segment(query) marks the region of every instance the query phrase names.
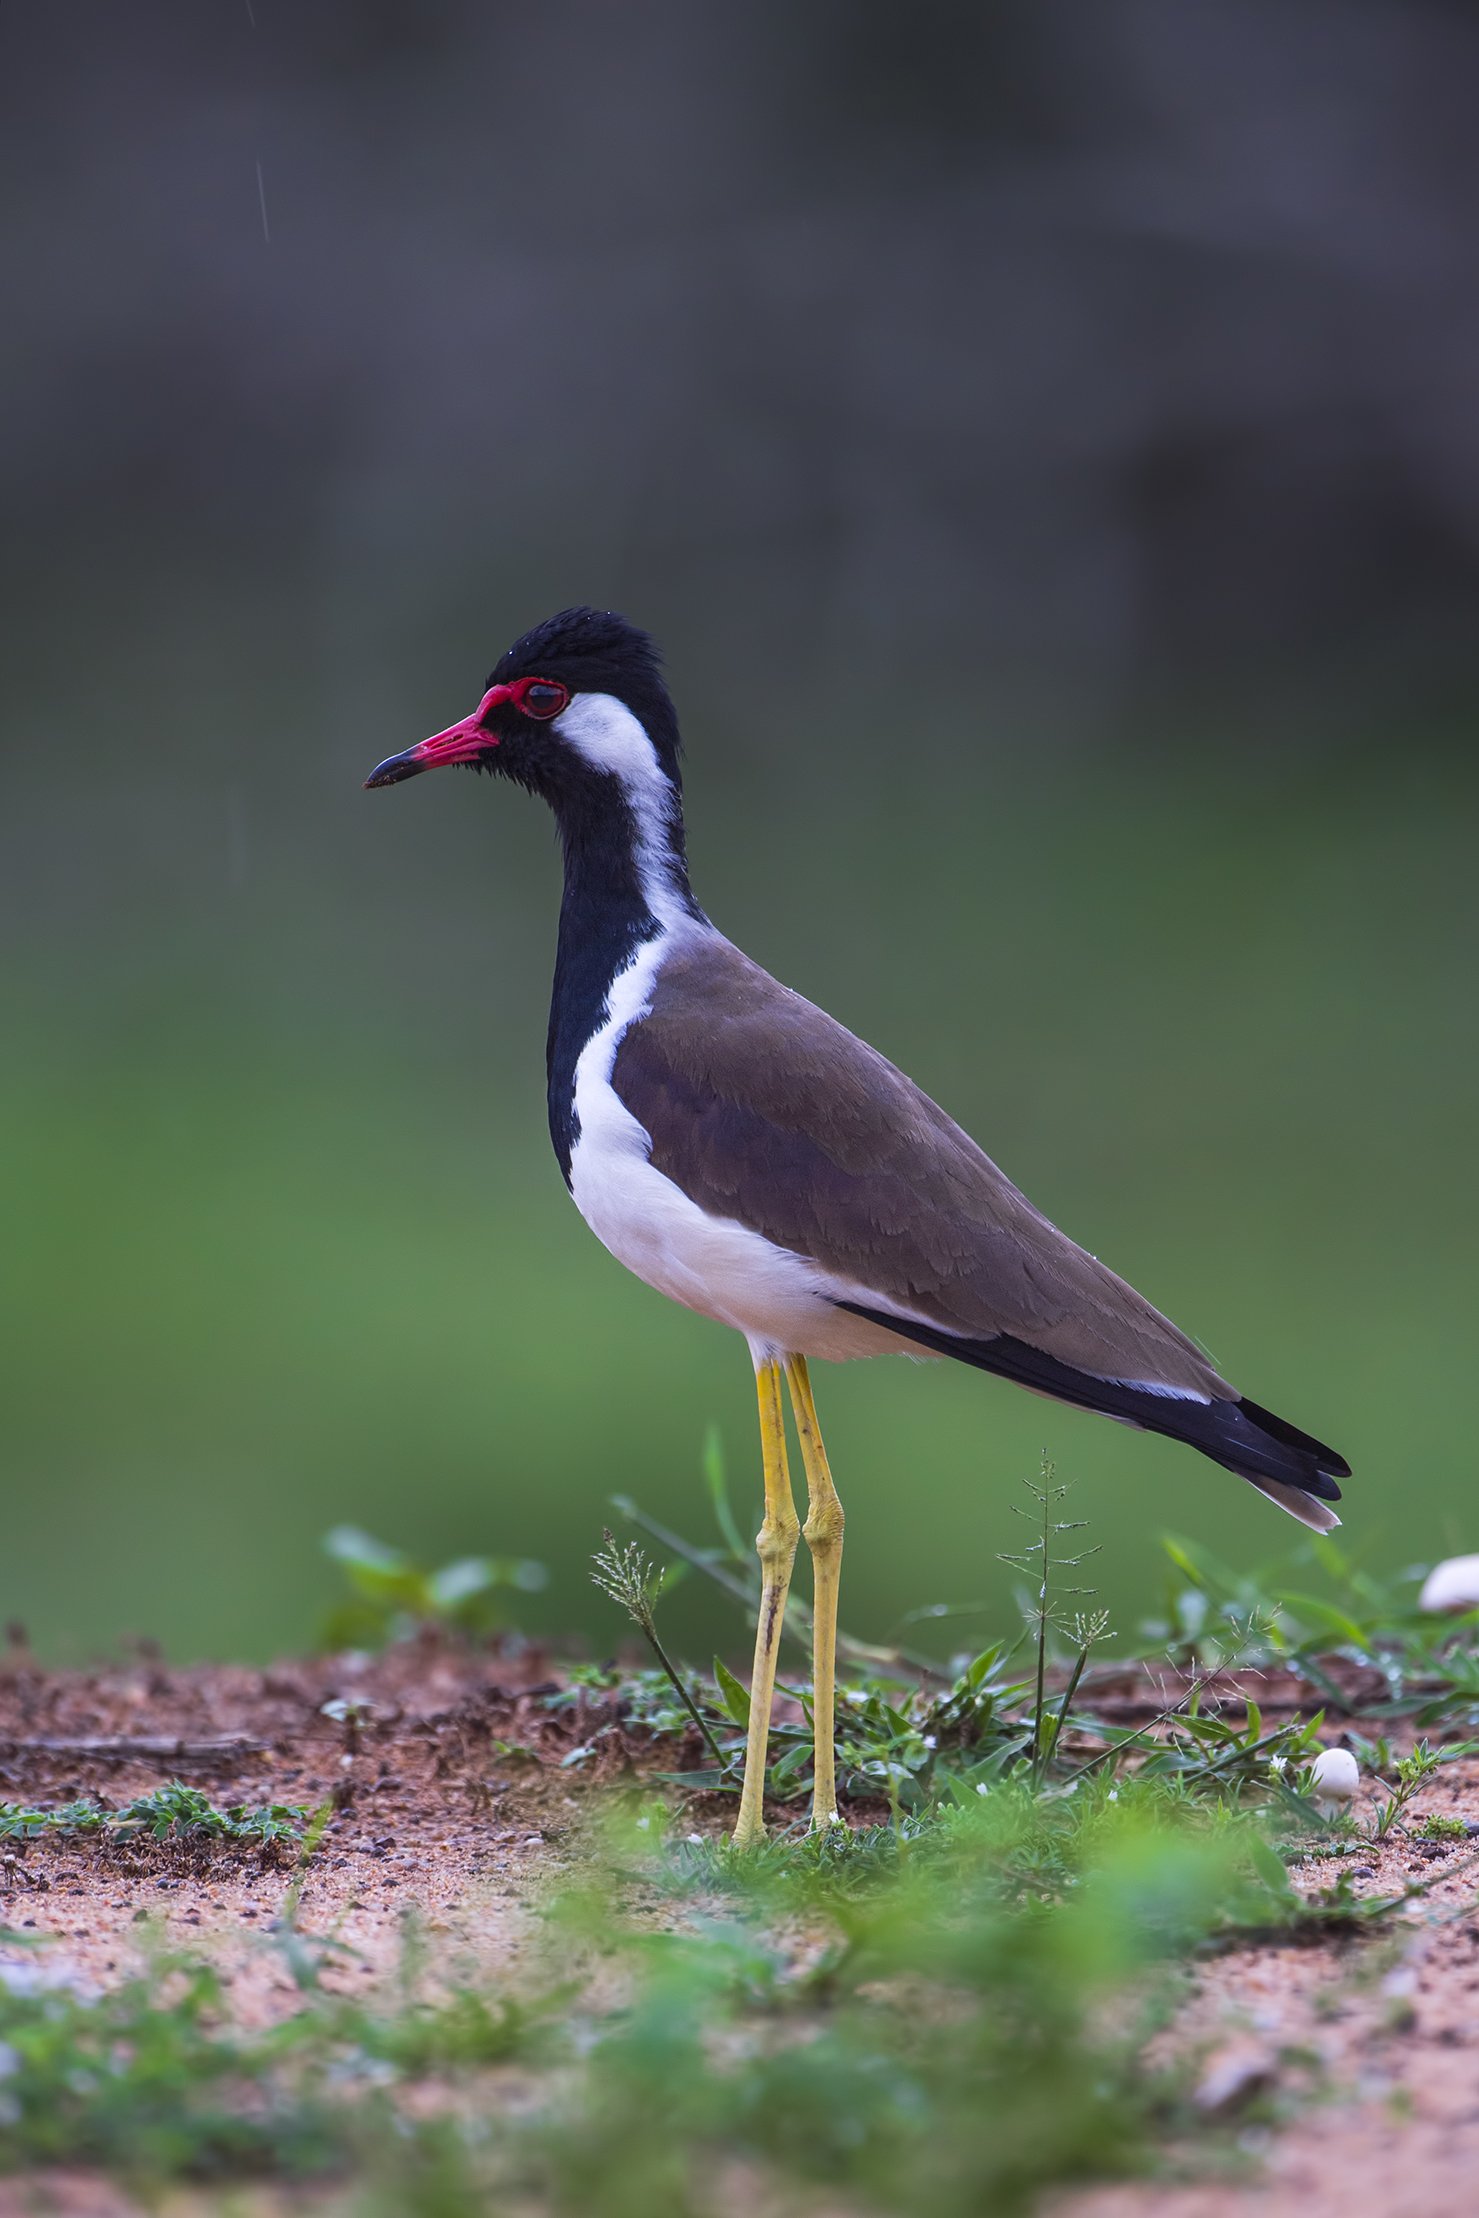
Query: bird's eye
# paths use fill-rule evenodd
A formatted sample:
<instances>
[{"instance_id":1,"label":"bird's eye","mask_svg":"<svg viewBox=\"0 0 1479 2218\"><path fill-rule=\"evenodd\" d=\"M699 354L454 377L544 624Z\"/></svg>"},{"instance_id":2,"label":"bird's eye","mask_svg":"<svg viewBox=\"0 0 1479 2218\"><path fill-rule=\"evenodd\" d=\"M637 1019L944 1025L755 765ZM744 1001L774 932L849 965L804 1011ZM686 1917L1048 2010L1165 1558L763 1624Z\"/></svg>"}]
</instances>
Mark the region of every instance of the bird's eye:
<instances>
[{"instance_id":1,"label":"bird's eye","mask_svg":"<svg viewBox=\"0 0 1479 2218\"><path fill-rule=\"evenodd\" d=\"M560 714L568 704L570 696L568 690L562 683L534 678L518 682L514 689L518 707L527 715L540 720L548 720Z\"/></svg>"}]
</instances>

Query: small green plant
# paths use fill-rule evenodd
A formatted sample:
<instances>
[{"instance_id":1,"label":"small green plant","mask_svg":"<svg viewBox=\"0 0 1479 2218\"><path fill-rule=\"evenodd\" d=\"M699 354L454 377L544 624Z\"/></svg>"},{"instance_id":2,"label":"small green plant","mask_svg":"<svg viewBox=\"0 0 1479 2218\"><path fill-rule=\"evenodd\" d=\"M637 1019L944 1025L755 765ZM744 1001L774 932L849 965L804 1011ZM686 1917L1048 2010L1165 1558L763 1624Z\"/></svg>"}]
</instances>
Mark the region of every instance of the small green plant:
<instances>
[{"instance_id":1,"label":"small green plant","mask_svg":"<svg viewBox=\"0 0 1479 2218\"><path fill-rule=\"evenodd\" d=\"M362 1746L364 1729L374 1714L376 1706L372 1700L361 1696L332 1697L320 1705L320 1714L343 1727L343 1752L346 1758L358 1755Z\"/></svg>"},{"instance_id":2,"label":"small green plant","mask_svg":"<svg viewBox=\"0 0 1479 2218\"><path fill-rule=\"evenodd\" d=\"M1350 1690L1331 1669L1350 1665L1380 1675L1381 1693L1363 1696L1363 1717L1370 1722L1403 1718L1419 1728L1440 1727L1448 1732L1479 1728L1479 1650L1458 1625L1419 1610L1416 1591L1423 1573L1415 1566L1395 1580L1379 1580L1346 1555L1331 1537L1303 1542L1294 1560L1295 1573L1235 1573L1187 1541L1167 1538L1163 1544L1173 1573L1163 1612L1142 1625L1143 1653L1157 1655L1184 1669L1280 1666L1305 1681L1319 1701L1344 1706ZM1322 1580L1327 1592L1312 1590Z\"/></svg>"},{"instance_id":3,"label":"small green plant","mask_svg":"<svg viewBox=\"0 0 1479 2218\"><path fill-rule=\"evenodd\" d=\"M352 1592L331 1611L322 1636L329 1649L372 1648L411 1637L426 1628L463 1639L484 1639L506 1628L505 1596L538 1591L548 1582L545 1566L529 1559L479 1556L457 1559L433 1571L423 1568L399 1551L357 1527L340 1524L324 1536L323 1549L341 1568Z\"/></svg>"},{"instance_id":4,"label":"small green plant","mask_svg":"<svg viewBox=\"0 0 1479 2218\"><path fill-rule=\"evenodd\" d=\"M1011 1503L1012 1511L1037 1527L1037 1537L1017 1552L1004 1552L999 1559L1028 1579L1029 1590L1024 1612L1035 1651L1035 1680L1029 1757L1035 1779L1040 1780L1051 1759L1072 1695L1077 1689L1091 1646L1107 1629L1107 1615L1075 1616L1076 1652L1067 1693L1055 1719L1048 1712L1046 1681L1051 1635L1059 1624L1059 1614L1065 1601L1088 1598L1094 1590L1061 1583L1061 1572L1078 1568L1098 1548L1055 1554L1053 1545L1062 1535L1086 1529L1086 1521L1058 1519L1054 1513L1070 1491L1072 1482L1056 1483L1054 1464L1043 1454L1039 1484L1023 1481L1036 1506L1032 1511Z\"/></svg>"},{"instance_id":5,"label":"small green plant","mask_svg":"<svg viewBox=\"0 0 1479 2218\"><path fill-rule=\"evenodd\" d=\"M1379 1843L1400 1823L1411 1800L1442 1766L1443 1756L1430 1748L1424 1739L1407 1756L1399 1760L1395 1768L1395 1780L1391 1794L1377 1804L1374 1815L1371 1838Z\"/></svg>"},{"instance_id":6,"label":"small green plant","mask_svg":"<svg viewBox=\"0 0 1479 2218\"><path fill-rule=\"evenodd\" d=\"M1002 1643L982 1652L939 1691L906 1688L874 1673L851 1676L840 1689L837 1728L838 1763L845 1791L854 1801L876 1799L918 1813L950 1799L961 1780L969 1786L1003 1775L1028 1749L1028 1729L1020 1713L1027 1684L1007 1677ZM675 1689L678 1667L668 1658L668 1667L621 1674L619 1712L563 1760L567 1765L584 1766L608 1734L642 1727L657 1740L676 1738L697 1717L712 1761L705 1770L657 1773L663 1783L706 1792L736 1792L748 1721L749 1692L721 1660L714 1659L713 1692L687 1684ZM800 1799L807 1791L812 1748L809 1688L782 1686L801 1714L773 1722L767 1792L781 1802ZM552 1690L543 1700L551 1710L569 1711L583 1687L615 1692L610 1674L583 1669L573 1675L580 1684ZM651 1574L639 1555L635 1575Z\"/></svg>"},{"instance_id":7,"label":"small green plant","mask_svg":"<svg viewBox=\"0 0 1479 2218\"><path fill-rule=\"evenodd\" d=\"M1410 1829L1412 1839L1441 1842L1462 1840L1469 1837L1469 1829L1465 1821L1437 1813L1429 1813L1418 1825Z\"/></svg>"},{"instance_id":8,"label":"small green plant","mask_svg":"<svg viewBox=\"0 0 1479 2218\"><path fill-rule=\"evenodd\" d=\"M660 1668L722 1769L726 1760L717 1740L664 1648L656 1628L655 1607L665 1576L645 1558L636 1543L620 1546L608 1528L603 1535L603 1547L593 1558L592 1582L626 1612L651 1647Z\"/></svg>"},{"instance_id":9,"label":"small green plant","mask_svg":"<svg viewBox=\"0 0 1479 2218\"><path fill-rule=\"evenodd\" d=\"M1287 1791L1286 1783L1318 1754L1323 1712L1306 1719L1295 1716L1268 1727L1258 1704L1251 1700L1225 1717L1219 1709L1204 1705L1205 1687L1197 1686L1165 1720L1158 1738L1146 1746L1136 1766L1146 1777L1176 1777L1184 1784L1227 1800L1251 1792L1255 1798L1280 1797Z\"/></svg>"},{"instance_id":10,"label":"small green plant","mask_svg":"<svg viewBox=\"0 0 1479 2218\"><path fill-rule=\"evenodd\" d=\"M1318 1816L1296 1784L1318 1750L1322 1711L1266 1722L1256 1702L1217 1699L1217 1675L1260 1643L1278 1638L1283 1607L1248 1581L1226 1592L1217 1573L1169 1543L1181 1574L1206 1586L1196 1653L1202 1660L1158 1715L1129 1727L1095 1714L1089 1661L1108 1631L1105 1612L1079 1607L1091 1594L1065 1577L1095 1551L1058 1552L1061 1537L1083 1527L1056 1514L1067 1492L1045 1460L1039 1484L1029 1484L1034 1538L1005 1560L1031 1583L1022 1603L1033 1650L1030 1680L1010 1677L1011 1650L998 1641L950 1675L857 1642L848 1646L869 1660L840 1689L836 1744L844 1791L852 1801L882 1802L898 1820L986 1790L1024 1764L1038 1787L1059 1789L1102 1772L1118 1778L1131 1766L1218 1801L1276 1804L1288 1821L1313 1826ZM680 1787L730 1789L749 1711L746 1690L721 1663L715 1662L713 1702L684 1688L722 1761L709 1770L661 1775ZM805 1791L811 1744L808 1691L781 1685L803 1714L773 1723L767 1792L780 1801L798 1799ZM740 1599L749 1593L718 1551L696 1547L624 1501L625 1513ZM667 1694L636 1673L621 1685L623 1716L661 1737L678 1721ZM722 1469L711 1450L705 1465L721 1534L736 1532L722 1493ZM1096 1753L1076 1763L1067 1749L1084 1734L1103 1743ZM587 1761L607 1726L567 1760ZM563 1690L548 1699L555 1705L571 1700Z\"/></svg>"},{"instance_id":11,"label":"small green plant","mask_svg":"<svg viewBox=\"0 0 1479 2218\"><path fill-rule=\"evenodd\" d=\"M285 1804L215 1806L202 1791L175 1780L113 1809L88 1797L48 1809L0 1802L0 1838L33 1839L46 1834L65 1836L94 1834L120 1841L143 1834L158 1841L198 1842L213 1840L257 1844L300 1843L308 1816L306 1808Z\"/></svg>"}]
</instances>

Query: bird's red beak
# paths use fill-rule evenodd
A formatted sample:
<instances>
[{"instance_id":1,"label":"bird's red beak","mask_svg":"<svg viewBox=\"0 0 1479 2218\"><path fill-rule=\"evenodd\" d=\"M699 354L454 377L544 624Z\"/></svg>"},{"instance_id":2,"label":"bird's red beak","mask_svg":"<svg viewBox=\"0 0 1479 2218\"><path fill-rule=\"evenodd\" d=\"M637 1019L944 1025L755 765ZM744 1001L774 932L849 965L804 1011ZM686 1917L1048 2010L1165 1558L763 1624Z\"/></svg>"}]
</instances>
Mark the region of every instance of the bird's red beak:
<instances>
[{"instance_id":1,"label":"bird's red beak","mask_svg":"<svg viewBox=\"0 0 1479 2218\"><path fill-rule=\"evenodd\" d=\"M486 728L484 720L493 708L513 697L510 686L498 685L491 688L471 715L377 765L364 782L366 790L396 783L434 767L477 760L499 744L496 736Z\"/></svg>"}]
</instances>

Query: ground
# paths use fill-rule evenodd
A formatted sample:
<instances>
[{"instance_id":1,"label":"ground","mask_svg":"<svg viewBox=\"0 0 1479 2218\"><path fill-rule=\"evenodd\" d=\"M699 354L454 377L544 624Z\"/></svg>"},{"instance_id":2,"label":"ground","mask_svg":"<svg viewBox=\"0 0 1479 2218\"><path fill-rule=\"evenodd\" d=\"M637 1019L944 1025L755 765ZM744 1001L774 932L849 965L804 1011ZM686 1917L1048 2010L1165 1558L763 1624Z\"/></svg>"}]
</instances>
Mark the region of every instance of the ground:
<instances>
[{"instance_id":1,"label":"ground","mask_svg":"<svg viewBox=\"0 0 1479 2218\"><path fill-rule=\"evenodd\" d=\"M125 1669L53 1675L12 1666L0 1697L0 1795L51 1807L90 1794L117 1805L175 1778L203 1787L216 1804L334 1806L301 1888L304 1925L342 1940L360 1978L383 1972L394 1958L407 1904L500 1964L519 1951L518 1906L526 1884L547 1869L581 1804L558 1761L585 1729L583 1704L553 1719L538 1699L551 1684L537 1656L496 1664L470 1651L408 1646L378 1658L320 1659L261 1671L221 1668L169 1672L146 1658ZM145 1920L182 1946L208 1937L231 1961L237 1996L262 2013L291 2004L295 1988L249 1945L274 1917L295 1872L293 1852L187 1851L146 1840L105 1847L84 1838L5 1843L6 1922L15 1930L51 1936L85 1977L102 1982L125 1966ZM323 1709L340 1701L365 1711L350 1724ZM530 1754L499 1754L499 1742Z\"/></svg>"},{"instance_id":2,"label":"ground","mask_svg":"<svg viewBox=\"0 0 1479 2218\"><path fill-rule=\"evenodd\" d=\"M333 1811L306 1866L293 1846L48 1836L4 1842L1 1967L40 1962L86 1990L119 1983L167 1942L206 1955L222 1969L238 2019L261 2027L290 2016L303 2004L282 1947L272 1945L291 1891L298 1930L339 1944L321 1976L331 1992L370 1992L393 1980L412 1909L428 1946L503 1983L517 1979L550 1879L571 1857L594 1792L642 1756L619 1729L602 1741L596 1764L561 1765L616 1713L614 1696L575 1687L557 1709L547 1699L565 1683L545 1658L427 1641L400 1644L379 1657L333 1657L257 1669L168 1670L145 1654L108 1671L48 1674L14 1653L0 1683L0 1800L51 1808L88 1795L115 1808L173 1778L204 1788L217 1807L287 1803ZM1213 2176L1179 2184L1174 2176L1203 2163L1195 2140L1173 2134L1160 2177L1049 2197L1053 2218L1315 2218L1468 2206L1479 2170L1479 1845L1455 1831L1439 1842L1395 1834L1378 1848L1297 1867L1295 1884L1311 1892L1345 1871L1354 1896L1393 1894L1420 1880L1428 1890L1370 1932L1340 1927L1319 1938L1274 1936L1199 1957L1163 2045L1197 2054L1197 2106L1225 2126ZM0 2213L115 2214L143 2207L107 2179L60 2166L0 2180ZM1469 1822L1479 1813L1479 1759L1448 1764L1419 1795L1414 1810ZM166 2209L287 2210L293 2196L267 2189L220 2204L182 2191ZM685 1829L717 1835L728 1806L705 1795L681 1804Z\"/></svg>"}]
</instances>

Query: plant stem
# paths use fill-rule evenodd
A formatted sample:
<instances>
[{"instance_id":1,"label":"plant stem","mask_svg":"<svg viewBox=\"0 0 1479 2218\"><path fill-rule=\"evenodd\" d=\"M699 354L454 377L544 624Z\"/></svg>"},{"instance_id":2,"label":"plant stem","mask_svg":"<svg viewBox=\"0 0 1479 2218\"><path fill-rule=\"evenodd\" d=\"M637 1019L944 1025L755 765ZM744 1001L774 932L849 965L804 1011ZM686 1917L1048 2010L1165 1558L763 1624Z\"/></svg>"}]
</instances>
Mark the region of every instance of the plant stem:
<instances>
[{"instance_id":1,"label":"plant stem","mask_svg":"<svg viewBox=\"0 0 1479 2218\"><path fill-rule=\"evenodd\" d=\"M1114 1742L1067 1774L1069 1784L1083 1777L1111 1758L1128 1750L1161 1725L1182 1713L1217 1675L1216 1669L1202 1673L1187 1688L1179 1699L1121 1740Z\"/></svg>"},{"instance_id":2,"label":"plant stem","mask_svg":"<svg viewBox=\"0 0 1479 2218\"><path fill-rule=\"evenodd\" d=\"M1089 1652L1089 1647L1086 1643L1080 1649L1061 1702L1051 1736L1048 1752L1050 1758L1056 1751L1074 1698L1083 1675Z\"/></svg>"},{"instance_id":3,"label":"plant stem","mask_svg":"<svg viewBox=\"0 0 1479 2218\"><path fill-rule=\"evenodd\" d=\"M1045 1470L1042 1503L1041 1578L1037 1616L1036 1686L1035 1690L1032 1759L1034 1785L1039 1785L1046 1758L1044 1738L1046 1639L1050 1605L1049 1599L1051 1503L1051 1479Z\"/></svg>"},{"instance_id":4,"label":"plant stem","mask_svg":"<svg viewBox=\"0 0 1479 2218\"><path fill-rule=\"evenodd\" d=\"M1276 1727L1248 1746L1237 1745L1216 1759L1207 1761L1200 1769L1194 1768L1182 1776L1193 1778L1209 1778L1229 1764L1239 1760L1251 1759L1263 1750L1276 1744L1288 1728Z\"/></svg>"},{"instance_id":5,"label":"plant stem","mask_svg":"<svg viewBox=\"0 0 1479 2218\"><path fill-rule=\"evenodd\" d=\"M653 1623L639 1621L641 1630L648 1641L661 1667L721 1769L729 1769L729 1763L663 1647Z\"/></svg>"}]
</instances>

